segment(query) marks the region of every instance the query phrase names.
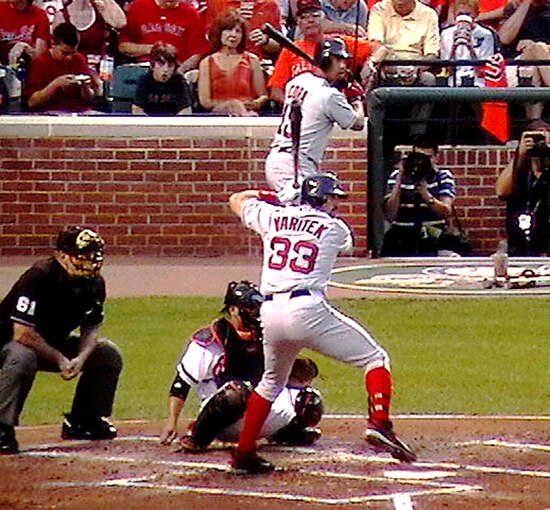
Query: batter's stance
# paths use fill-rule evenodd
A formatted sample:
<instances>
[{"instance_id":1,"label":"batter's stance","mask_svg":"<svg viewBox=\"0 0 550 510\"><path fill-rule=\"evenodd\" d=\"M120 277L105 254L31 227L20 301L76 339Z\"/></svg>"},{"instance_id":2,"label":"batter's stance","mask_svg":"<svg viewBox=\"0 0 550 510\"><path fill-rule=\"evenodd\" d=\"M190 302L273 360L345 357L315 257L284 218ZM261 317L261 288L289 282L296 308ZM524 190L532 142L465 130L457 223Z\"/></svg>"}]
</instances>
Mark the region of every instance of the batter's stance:
<instances>
[{"instance_id":1,"label":"batter's stance","mask_svg":"<svg viewBox=\"0 0 550 510\"><path fill-rule=\"evenodd\" d=\"M364 91L360 86L347 87L345 95L334 86L346 78L348 71L347 61L350 57L343 40L339 38L327 39L317 53L316 59L319 63L319 70L312 72L304 72L288 82L285 88L285 96L281 123L275 136L265 166L267 184L278 193L278 197L281 202L287 202L299 196L300 186L304 178L318 174L318 169L324 154L334 123L340 125L343 129L362 130L364 126L364 111L363 107ZM296 101L301 102L302 116L299 140L299 164L297 169L294 168L294 160L292 152L291 104ZM298 188L294 187L296 170L297 174Z\"/></svg>"},{"instance_id":2,"label":"batter's stance","mask_svg":"<svg viewBox=\"0 0 550 510\"><path fill-rule=\"evenodd\" d=\"M308 348L364 370L369 406L369 416L365 439L374 447L388 452L394 457L405 462L416 461L416 455L394 434L389 415L392 386L388 355L363 327L331 306L327 301L325 291L338 253L352 249L353 241L350 229L344 221L335 217L336 199L347 197L335 174L326 174L305 178L301 190L301 205L280 207L258 199L262 195L256 190L248 190L233 194L229 201L233 212L242 219L243 223L263 237L263 261L261 288L265 300L261 308L261 317L264 328L264 347L265 369L261 379L248 401L244 427L237 447L232 454L232 466L247 473L259 473L273 470L275 466L256 454L256 440L273 402L285 385L295 358L303 348Z\"/></svg>"}]
</instances>

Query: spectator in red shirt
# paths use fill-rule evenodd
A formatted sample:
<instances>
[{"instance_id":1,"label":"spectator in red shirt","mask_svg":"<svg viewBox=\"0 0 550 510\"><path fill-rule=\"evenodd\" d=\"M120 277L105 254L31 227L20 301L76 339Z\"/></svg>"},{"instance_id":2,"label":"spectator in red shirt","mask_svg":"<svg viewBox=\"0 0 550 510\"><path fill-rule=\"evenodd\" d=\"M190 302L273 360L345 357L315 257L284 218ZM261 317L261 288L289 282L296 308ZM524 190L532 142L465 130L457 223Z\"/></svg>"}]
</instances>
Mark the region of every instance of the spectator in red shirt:
<instances>
[{"instance_id":1,"label":"spectator in red shirt","mask_svg":"<svg viewBox=\"0 0 550 510\"><path fill-rule=\"evenodd\" d=\"M126 25L126 15L122 9L115 0L64 0L63 8L56 13L52 26L54 27L63 22L72 23L78 30L80 39L79 46L79 52L87 56L89 62L98 64L99 58L107 54L108 28L120 29Z\"/></svg>"},{"instance_id":2,"label":"spectator in red shirt","mask_svg":"<svg viewBox=\"0 0 550 510\"><path fill-rule=\"evenodd\" d=\"M174 45L183 64L178 71L182 72L197 68L202 55L210 53L211 49L206 39L204 23L195 8L182 0L134 0L130 6L127 15L127 25L121 32L119 42L119 51L126 56L142 61L148 61L150 52L156 41Z\"/></svg>"},{"instance_id":3,"label":"spectator in red shirt","mask_svg":"<svg viewBox=\"0 0 550 510\"><path fill-rule=\"evenodd\" d=\"M29 110L39 112L83 112L90 109L96 92L96 85L90 73L86 58L78 52L79 37L78 32L74 26L68 23L62 23L53 30L53 42L51 48L43 53L30 63L25 95L28 99Z\"/></svg>"},{"instance_id":4,"label":"spectator in red shirt","mask_svg":"<svg viewBox=\"0 0 550 510\"><path fill-rule=\"evenodd\" d=\"M46 49L50 40L50 25L46 12L33 4L33 0L11 0L0 2L0 64L15 65L25 53L30 58L34 58Z\"/></svg>"}]
</instances>

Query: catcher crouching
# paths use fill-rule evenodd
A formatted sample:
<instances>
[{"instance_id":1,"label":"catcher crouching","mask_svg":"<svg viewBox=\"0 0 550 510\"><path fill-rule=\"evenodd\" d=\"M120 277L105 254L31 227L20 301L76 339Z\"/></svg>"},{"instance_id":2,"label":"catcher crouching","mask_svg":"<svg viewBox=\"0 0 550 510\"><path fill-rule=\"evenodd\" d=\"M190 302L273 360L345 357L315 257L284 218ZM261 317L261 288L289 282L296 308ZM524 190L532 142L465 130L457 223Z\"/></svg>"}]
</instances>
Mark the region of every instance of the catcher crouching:
<instances>
[{"instance_id":1,"label":"catcher crouching","mask_svg":"<svg viewBox=\"0 0 550 510\"><path fill-rule=\"evenodd\" d=\"M215 440L234 442L238 440L248 398L262 375L264 364L262 345L262 331L259 319L259 311L263 298L256 285L248 281L229 282L224 302L223 316L193 334L185 352L176 367L176 374L170 390L168 419L161 433L161 443L168 444L176 441L176 451L203 452ZM312 445L320 436L322 431L317 426L323 414L323 401L320 392L311 385L318 374L318 367L312 359L298 358L295 362L287 385L274 404L261 432L260 437L282 444L295 445ZM185 435L180 437L178 431L178 421L191 388L195 389L201 402L201 410Z\"/></svg>"}]
</instances>

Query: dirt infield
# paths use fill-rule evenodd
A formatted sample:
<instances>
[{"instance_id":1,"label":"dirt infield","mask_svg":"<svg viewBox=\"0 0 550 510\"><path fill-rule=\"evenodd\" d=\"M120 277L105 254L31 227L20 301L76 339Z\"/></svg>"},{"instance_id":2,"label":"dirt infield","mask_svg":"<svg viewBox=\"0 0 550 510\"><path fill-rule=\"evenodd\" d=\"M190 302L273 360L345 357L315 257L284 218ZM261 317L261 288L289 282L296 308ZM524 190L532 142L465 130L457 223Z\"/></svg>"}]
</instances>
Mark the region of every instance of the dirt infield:
<instances>
[{"instance_id":1,"label":"dirt infield","mask_svg":"<svg viewBox=\"0 0 550 510\"><path fill-rule=\"evenodd\" d=\"M15 456L0 456L0 510L54 509L59 510L146 510L153 509L290 510L341 508L348 509L368 508L401 510L440 509L550 510L550 416L538 418L500 417L402 417L395 420L397 430L419 453L419 461L413 465L402 465L385 455L372 452L361 438L365 421L356 417L326 417L322 419L323 438L312 448L292 448L269 445L263 446L262 453L280 468L274 473L257 477L237 476L228 470L228 448L221 447L200 455L180 454L158 444L159 423L139 422L119 422L119 438L111 442L88 442L60 441L60 426L20 427L17 432L22 452ZM244 261L230 265L222 261L212 260L204 266L196 262L158 261L137 263L130 261L105 267L110 297L153 294L223 295L228 279L257 279L260 266ZM0 267L0 291L5 292L28 263L19 266ZM363 292L333 290L332 297L366 296Z\"/></svg>"},{"instance_id":2,"label":"dirt infield","mask_svg":"<svg viewBox=\"0 0 550 510\"><path fill-rule=\"evenodd\" d=\"M411 442L419 453L419 461L412 465L400 464L386 455L373 453L361 439L363 420L352 417L328 417L322 420L323 436L314 447L292 448L272 445L263 445L262 454L275 462L279 469L274 473L256 477L235 475L228 470L228 450L223 446L203 454L193 455L173 452L170 447L158 445L159 423L119 423L120 437L111 442L60 441L58 426L20 428L18 433L22 454L0 457L0 509L21 510L37 509L76 510L122 509L126 510L203 509L245 510L268 509L302 510L306 508L379 509L521 509L530 510L550 508L550 447L547 442L550 419L460 418L409 418L395 420L399 432Z\"/></svg>"}]
</instances>

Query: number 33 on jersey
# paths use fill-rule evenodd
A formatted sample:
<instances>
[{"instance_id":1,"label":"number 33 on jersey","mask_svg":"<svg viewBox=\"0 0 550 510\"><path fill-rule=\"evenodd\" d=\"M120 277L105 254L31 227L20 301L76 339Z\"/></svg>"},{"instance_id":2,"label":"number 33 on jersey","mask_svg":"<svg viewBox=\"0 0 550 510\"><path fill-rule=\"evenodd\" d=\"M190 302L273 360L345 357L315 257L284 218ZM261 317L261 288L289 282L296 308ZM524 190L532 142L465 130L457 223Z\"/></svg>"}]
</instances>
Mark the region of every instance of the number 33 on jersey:
<instances>
[{"instance_id":1,"label":"number 33 on jersey","mask_svg":"<svg viewBox=\"0 0 550 510\"><path fill-rule=\"evenodd\" d=\"M286 207L275 206L256 199L250 199L245 202L243 209L243 223L261 236L264 246L264 257L262 273L262 293L269 294L288 291L300 288L316 289L324 292L329 282L332 268L338 253L351 250L353 246L353 239L350 229L344 221L321 210L315 209L307 205Z\"/></svg>"}]
</instances>

